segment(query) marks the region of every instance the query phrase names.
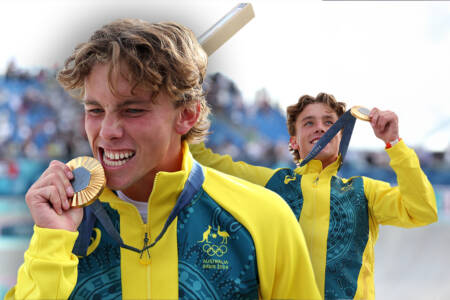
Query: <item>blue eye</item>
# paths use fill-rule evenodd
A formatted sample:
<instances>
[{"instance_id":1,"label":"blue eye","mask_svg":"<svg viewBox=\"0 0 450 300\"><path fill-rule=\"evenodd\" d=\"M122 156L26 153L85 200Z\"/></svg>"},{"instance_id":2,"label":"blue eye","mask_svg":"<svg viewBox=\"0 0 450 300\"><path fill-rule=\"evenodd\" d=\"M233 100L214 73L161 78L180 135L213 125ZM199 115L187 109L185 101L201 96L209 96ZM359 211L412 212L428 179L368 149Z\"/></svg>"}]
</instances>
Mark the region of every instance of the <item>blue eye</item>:
<instances>
[{"instance_id":1,"label":"blue eye","mask_svg":"<svg viewBox=\"0 0 450 300\"><path fill-rule=\"evenodd\" d=\"M103 111L103 110L99 108L95 108L91 109L88 109L86 110L88 114L93 115L98 115L104 112Z\"/></svg>"},{"instance_id":2,"label":"blue eye","mask_svg":"<svg viewBox=\"0 0 450 300\"><path fill-rule=\"evenodd\" d=\"M144 111L141 109L127 109L126 112L127 113L135 114L137 113L141 113Z\"/></svg>"},{"instance_id":3,"label":"blue eye","mask_svg":"<svg viewBox=\"0 0 450 300\"><path fill-rule=\"evenodd\" d=\"M131 108L127 108L123 110L122 114L126 117L139 117L145 113L147 111L143 109Z\"/></svg>"}]
</instances>

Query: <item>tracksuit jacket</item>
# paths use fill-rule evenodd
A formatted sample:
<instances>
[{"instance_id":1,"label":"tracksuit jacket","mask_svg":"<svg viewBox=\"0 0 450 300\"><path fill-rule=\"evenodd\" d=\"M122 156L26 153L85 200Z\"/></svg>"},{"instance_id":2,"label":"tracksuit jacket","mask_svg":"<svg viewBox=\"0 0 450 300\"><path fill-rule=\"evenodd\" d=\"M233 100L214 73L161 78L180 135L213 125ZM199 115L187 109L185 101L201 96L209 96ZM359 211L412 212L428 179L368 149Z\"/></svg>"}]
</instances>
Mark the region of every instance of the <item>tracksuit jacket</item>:
<instances>
[{"instance_id":1,"label":"tracksuit jacket","mask_svg":"<svg viewBox=\"0 0 450 300\"><path fill-rule=\"evenodd\" d=\"M77 257L72 251L79 232L40 228L36 226L23 264L18 271L17 285L8 292L6 299L195 299L320 299L305 241L299 225L286 203L276 194L262 187L203 166L204 180L202 187L169 227L161 240L147 252L138 253L119 247L97 222L92 233L90 246L85 257ZM161 231L166 220L183 188L193 162L188 145L184 143L182 169L177 172L159 172L155 178L153 190L148 201L148 221L145 225L136 207L118 198L113 191L106 189L99 198L125 244L141 249L146 242L145 237L151 243Z\"/></svg>"},{"instance_id":2,"label":"tracksuit jacket","mask_svg":"<svg viewBox=\"0 0 450 300\"><path fill-rule=\"evenodd\" d=\"M300 223L308 246L319 291L324 299L371 299L375 298L374 283L374 246L378 236L379 225L391 225L408 228L426 225L437 221L437 212L436 201L433 189L426 176L422 171L416 153L401 141L385 151L390 156L390 165L396 173L398 186L392 187L389 183L365 177L340 178L337 174L340 159L323 169L320 160L312 160L304 166L296 169L273 169L248 165L243 162L233 162L229 155L219 155L205 148L204 144L190 146L196 160L205 165L263 186L281 195L289 205Z\"/></svg>"}]
</instances>

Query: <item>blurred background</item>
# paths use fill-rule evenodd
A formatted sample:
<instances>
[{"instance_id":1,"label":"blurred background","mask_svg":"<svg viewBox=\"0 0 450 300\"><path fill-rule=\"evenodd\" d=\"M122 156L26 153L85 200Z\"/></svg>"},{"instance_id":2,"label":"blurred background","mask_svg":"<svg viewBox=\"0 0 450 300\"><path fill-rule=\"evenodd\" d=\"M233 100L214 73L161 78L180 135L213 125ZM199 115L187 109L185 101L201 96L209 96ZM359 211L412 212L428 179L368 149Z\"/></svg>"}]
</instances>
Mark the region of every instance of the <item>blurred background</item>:
<instances>
[{"instance_id":1,"label":"blurred background","mask_svg":"<svg viewBox=\"0 0 450 300\"><path fill-rule=\"evenodd\" d=\"M413 229L382 227L375 253L375 282L377 299L450 299L450 84L450 3L418 1L383 2L363 1L257 1L252 1L256 17L210 57L207 78L204 86L213 111L211 133L207 145L217 152L231 155L234 159L271 167L295 167L287 147L289 138L286 127L285 108L304 94L331 93L349 106L358 105L393 110L399 115L401 135L407 144L416 150L424 170L434 187L439 211L439 222L426 227ZM78 43L84 40L98 27L117 18L134 17L152 21L172 20L185 24L198 36L236 5L237 1L193 0L182 4L174 1L97 1L93 3L83 0L45 1L7 0L0 3L0 30L2 37L0 52L0 298L16 282L16 275L31 236L33 223L24 200L24 194L52 159L67 161L76 156L91 154L83 130L83 108L58 86L55 77L64 60ZM341 176L364 175L396 184L383 143L374 136L368 123L357 122Z\"/></svg>"}]
</instances>

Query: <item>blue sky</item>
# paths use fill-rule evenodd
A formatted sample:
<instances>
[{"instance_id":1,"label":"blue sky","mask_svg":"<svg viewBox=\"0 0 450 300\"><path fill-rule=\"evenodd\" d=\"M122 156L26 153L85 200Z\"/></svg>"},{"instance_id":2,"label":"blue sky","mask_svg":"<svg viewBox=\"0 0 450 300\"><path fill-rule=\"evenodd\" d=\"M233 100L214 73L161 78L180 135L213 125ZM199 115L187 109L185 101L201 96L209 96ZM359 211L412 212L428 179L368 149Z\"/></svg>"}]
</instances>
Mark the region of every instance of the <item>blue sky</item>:
<instances>
[{"instance_id":1,"label":"blue sky","mask_svg":"<svg viewBox=\"0 0 450 300\"><path fill-rule=\"evenodd\" d=\"M208 72L221 72L236 82L249 104L258 89L265 88L275 101L279 102L283 108L294 102L303 94L331 93L350 106L357 105L393 110L400 116L400 135L411 146L440 151L449 147L450 123L450 2L442 1L271 1L256 0L251 2L255 11L255 18L229 41L210 57ZM4 70L7 61L14 57L20 66L29 68L62 64L74 46L88 37L91 32L104 23L123 17L134 17L154 21L172 20L182 23L200 35L239 2L230 0L150 1L126 0L92 1L54 0L44 1L22 0L3 0L0 4L0 21L2 40L0 51L0 72ZM367 123L358 121L350 147L365 149L382 149L383 143L375 138Z\"/></svg>"}]
</instances>

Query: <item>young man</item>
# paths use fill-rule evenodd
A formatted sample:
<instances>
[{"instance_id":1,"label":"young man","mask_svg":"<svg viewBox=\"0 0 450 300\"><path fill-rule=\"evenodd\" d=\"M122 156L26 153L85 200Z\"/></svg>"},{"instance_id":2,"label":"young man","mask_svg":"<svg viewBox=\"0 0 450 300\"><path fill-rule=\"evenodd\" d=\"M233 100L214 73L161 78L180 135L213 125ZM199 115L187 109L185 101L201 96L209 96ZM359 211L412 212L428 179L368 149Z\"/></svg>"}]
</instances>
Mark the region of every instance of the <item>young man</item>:
<instances>
[{"instance_id":1,"label":"young man","mask_svg":"<svg viewBox=\"0 0 450 300\"><path fill-rule=\"evenodd\" d=\"M319 290L325 299L374 299L374 247L378 234L378 225L392 225L404 227L415 227L429 224L437 220L437 209L433 189L420 167L418 159L413 150L407 147L399 138L397 117L395 113L374 108L370 113L371 125L375 135L386 143L386 151L391 160L390 164L397 176L398 187L391 187L388 183L365 177L341 178L336 175L340 164L339 146L341 138L340 134L336 135L318 155L304 166L294 169L271 169L253 166L240 162L233 162L229 156L222 156L213 153L202 145L191 145L191 151L197 160L206 165L266 187L280 194L289 205L298 219L303 230L311 257ZM332 95L321 93L316 98L306 95L300 98L297 103L287 108L287 123L290 136L290 147L297 163L305 158L319 139L338 119L345 111L345 103L337 102Z\"/></svg>"},{"instance_id":2,"label":"young man","mask_svg":"<svg viewBox=\"0 0 450 300\"><path fill-rule=\"evenodd\" d=\"M99 199L125 245L143 250L135 252L120 246L97 220L92 231L92 242L84 256L78 257L72 253L80 224L84 226L83 209L69 207L68 199L74 195L70 182L74 173L64 164L55 160L26 193L26 200L36 225L29 249L25 252L25 261L19 270L17 284L5 298L32 299L236 299L277 298L320 299L302 232L286 203L277 195L261 187L198 165L191 156L187 142L201 141L209 129L208 110L201 85L206 71L207 57L190 30L174 23L150 24L142 21L125 19L106 25L94 33L87 42L79 45L68 59L57 79L67 90L80 89L85 109L85 129L94 156L101 162L106 174L107 187ZM178 202L177 197L189 188L192 173L195 179L204 178L199 190L188 198L189 204L176 214L174 221L164 230L165 222ZM143 248L153 243L162 231L162 237L152 248Z\"/></svg>"}]
</instances>

